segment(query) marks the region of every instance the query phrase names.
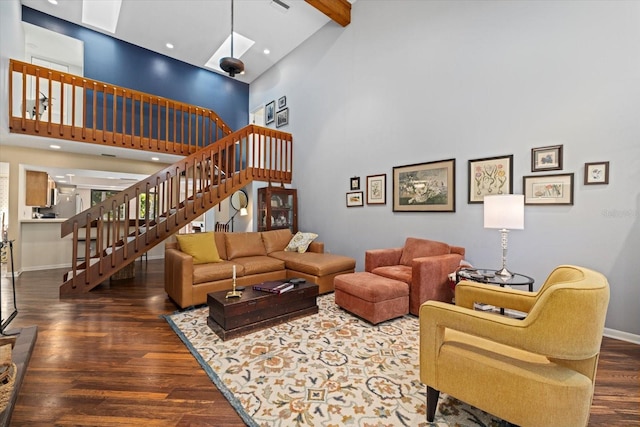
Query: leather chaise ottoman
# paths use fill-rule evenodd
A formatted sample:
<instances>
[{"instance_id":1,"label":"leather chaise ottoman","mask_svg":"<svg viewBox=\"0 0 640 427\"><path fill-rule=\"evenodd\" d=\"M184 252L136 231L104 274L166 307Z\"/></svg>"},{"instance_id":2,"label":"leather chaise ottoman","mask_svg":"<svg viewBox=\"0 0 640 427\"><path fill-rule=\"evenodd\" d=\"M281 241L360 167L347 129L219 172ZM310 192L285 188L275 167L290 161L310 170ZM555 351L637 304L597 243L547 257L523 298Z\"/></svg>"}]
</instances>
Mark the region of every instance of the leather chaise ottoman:
<instances>
[{"instance_id":1,"label":"leather chaise ottoman","mask_svg":"<svg viewBox=\"0 0 640 427\"><path fill-rule=\"evenodd\" d=\"M402 316L409 313L409 287L407 283L366 272L355 272L334 277L335 303L342 308L374 324Z\"/></svg>"}]
</instances>

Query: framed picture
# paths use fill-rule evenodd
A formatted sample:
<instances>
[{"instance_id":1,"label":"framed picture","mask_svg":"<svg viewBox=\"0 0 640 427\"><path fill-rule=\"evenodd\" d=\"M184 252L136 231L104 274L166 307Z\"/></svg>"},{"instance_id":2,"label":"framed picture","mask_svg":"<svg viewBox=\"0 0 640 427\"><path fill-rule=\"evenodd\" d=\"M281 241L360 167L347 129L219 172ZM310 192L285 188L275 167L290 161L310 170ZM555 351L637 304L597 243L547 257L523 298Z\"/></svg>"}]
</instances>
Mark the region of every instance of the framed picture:
<instances>
[{"instance_id":1,"label":"framed picture","mask_svg":"<svg viewBox=\"0 0 640 427\"><path fill-rule=\"evenodd\" d=\"M538 176L523 176L523 185L525 200L525 205L573 205L573 196L574 176L573 172L568 174L561 174Z\"/></svg>"},{"instance_id":2,"label":"framed picture","mask_svg":"<svg viewBox=\"0 0 640 427\"><path fill-rule=\"evenodd\" d=\"M289 110L290 109L286 108L281 110L276 113L276 127L278 128L287 125L289 121Z\"/></svg>"},{"instance_id":3,"label":"framed picture","mask_svg":"<svg viewBox=\"0 0 640 427\"><path fill-rule=\"evenodd\" d=\"M531 156L532 164L531 171L533 172L555 170L562 170L563 164L563 145L558 145L554 146L550 146L531 149Z\"/></svg>"},{"instance_id":4,"label":"framed picture","mask_svg":"<svg viewBox=\"0 0 640 427\"><path fill-rule=\"evenodd\" d=\"M361 189L360 188L360 177L355 177L350 178L350 190L352 191Z\"/></svg>"},{"instance_id":5,"label":"framed picture","mask_svg":"<svg viewBox=\"0 0 640 427\"><path fill-rule=\"evenodd\" d=\"M364 205L363 200L363 194L362 190L357 192L350 192L346 193L346 206L349 207L355 207L362 206Z\"/></svg>"},{"instance_id":6,"label":"framed picture","mask_svg":"<svg viewBox=\"0 0 640 427\"><path fill-rule=\"evenodd\" d=\"M386 174L381 174L379 175L375 175L367 176L367 204L377 204L386 205Z\"/></svg>"},{"instance_id":7,"label":"framed picture","mask_svg":"<svg viewBox=\"0 0 640 427\"><path fill-rule=\"evenodd\" d=\"M265 107L265 124L269 124L274 122L275 120L275 101L270 101L272 102L267 103Z\"/></svg>"},{"instance_id":8,"label":"framed picture","mask_svg":"<svg viewBox=\"0 0 640 427\"><path fill-rule=\"evenodd\" d=\"M607 161L605 162L601 162L585 163L584 176L584 184L586 185L609 184L609 162Z\"/></svg>"},{"instance_id":9,"label":"framed picture","mask_svg":"<svg viewBox=\"0 0 640 427\"><path fill-rule=\"evenodd\" d=\"M404 212L455 212L455 159L439 161L395 167L393 167L393 211Z\"/></svg>"},{"instance_id":10,"label":"framed picture","mask_svg":"<svg viewBox=\"0 0 640 427\"><path fill-rule=\"evenodd\" d=\"M485 195L513 194L513 155L506 155L506 156L469 160L468 183L468 203L482 203Z\"/></svg>"},{"instance_id":11,"label":"framed picture","mask_svg":"<svg viewBox=\"0 0 640 427\"><path fill-rule=\"evenodd\" d=\"M286 96L283 96L278 99L278 109L281 109L285 107L286 105Z\"/></svg>"}]
</instances>

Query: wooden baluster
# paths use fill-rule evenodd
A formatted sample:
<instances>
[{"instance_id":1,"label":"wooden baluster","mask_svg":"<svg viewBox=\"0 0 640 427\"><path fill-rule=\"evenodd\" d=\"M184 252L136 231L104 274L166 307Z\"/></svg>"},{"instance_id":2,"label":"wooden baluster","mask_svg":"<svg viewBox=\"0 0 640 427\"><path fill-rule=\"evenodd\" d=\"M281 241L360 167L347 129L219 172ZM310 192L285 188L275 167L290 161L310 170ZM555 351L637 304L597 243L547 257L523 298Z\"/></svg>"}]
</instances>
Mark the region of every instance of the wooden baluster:
<instances>
[{"instance_id":1,"label":"wooden baluster","mask_svg":"<svg viewBox=\"0 0 640 427\"><path fill-rule=\"evenodd\" d=\"M93 94L92 101L93 99L92 106L93 109L92 114L92 138L95 142L96 141L97 119L97 83L93 81L93 86L92 90Z\"/></svg>"},{"instance_id":2,"label":"wooden baluster","mask_svg":"<svg viewBox=\"0 0 640 427\"><path fill-rule=\"evenodd\" d=\"M40 104L39 100L41 95L40 94L40 69L36 67L35 74L36 83L35 81L36 88L35 91L35 105L34 103L35 117L31 111L32 117L35 121L35 127L34 129L37 134L40 130Z\"/></svg>"},{"instance_id":3,"label":"wooden baluster","mask_svg":"<svg viewBox=\"0 0 640 427\"><path fill-rule=\"evenodd\" d=\"M106 143L107 121L107 86L102 84L103 109L102 120L102 143Z\"/></svg>"},{"instance_id":4,"label":"wooden baluster","mask_svg":"<svg viewBox=\"0 0 640 427\"><path fill-rule=\"evenodd\" d=\"M134 146L135 132L136 123L135 118L135 102L136 104L135 97L136 99L135 93L131 93L131 125L130 123L131 128L130 143L129 145L132 147Z\"/></svg>"},{"instance_id":5,"label":"wooden baluster","mask_svg":"<svg viewBox=\"0 0 640 427\"><path fill-rule=\"evenodd\" d=\"M72 93L72 97L71 130L71 137L74 139L76 135L76 120L75 122L76 116L76 77L72 77L71 80Z\"/></svg>"},{"instance_id":6,"label":"wooden baluster","mask_svg":"<svg viewBox=\"0 0 640 427\"><path fill-rule=\"evenodd\" d=\"M111 144L116 146L117 118L117 87L113 86L112 103L111 102L112 108L112 114L111 135Z\"/></svg>"},{"instance_id":7,"label":"wooden baluster","mask_svg":"<svg viewBox=\"0 0 640 427\"><path fill-rule=\"evenodd\" d=\"M52 134L52 98L52 72L48 71L47 75L48 89L48 96L47 98L48 102L47 125L47 134L50 135ZM44 112L47 110L43 110L43 114Z\"/></svg>"},{"instance_id":8,"label":"wooden baluster","mask_svg":"<svg viewBox=\"0 0 640 427\"><path fill-rule=\"evenodd\" d=\"M26 121L27 87L27 67L23 65L22 70L22 98L21 119L22 117L21 124L22 130L26 130Z\"/></svg>"},{"instance_id":9,"label":"wooden baluster","mask_svg":"<svg viewBox=\"0 0 640 427\"><path fill-rule=\"evenodd\" d=\"M138 144L138 148L144 149L144 148L143 144L145 139L144 136L144 97L141 93L140 96L139 94L140 98L139 117L140 115L139 124L139 133L140 139Z\"/></svg>"},{"instance_id":10,"label":"wooden baluster","mask_svg":"<svg viewBox=\"0 0 640 427\"><path fill-rule=\"evenodd\" d=\"M173 153L177 152L176 151L177 139L177 108L175 104L171 104L173 105Z\"/></svg>"},{"instance_id":11,"label":"wooden baluster","mask_svg":"<svg viewBox=\"0 0 640 427\"><path fill-rule=\"evenodd\" d=\"M59 133L60 138L64 135L65 121L65 113L64 115L65 109L65 76L63 75L60 80L61 89L60 90L60 112Z\"/></svg>"},{"instance_id":12,"label":"wooden baluster","mask_svg":"<svg viewBox=\"0 0 640 427\"><path fill-rule=\"evenodd\" d=\"M126 90L123 90L122 99L122 137L121 144L124 145L126 144L126 127L127 111L126 109L128 93Z\"/></svg>"},{"instance_id":13,"label":"wooden baluster","mask_svg":"<svg viewBox=\"0 0 640 427\"><path fill-rule=\"evenodd\" d=\"M83 79L83 98L82 109L83 113L82 130L82 139L86 139L87 137L87 110L86 106L88 103L88 91L89 87L87 81Z\"/></svg>"}]
</instances>

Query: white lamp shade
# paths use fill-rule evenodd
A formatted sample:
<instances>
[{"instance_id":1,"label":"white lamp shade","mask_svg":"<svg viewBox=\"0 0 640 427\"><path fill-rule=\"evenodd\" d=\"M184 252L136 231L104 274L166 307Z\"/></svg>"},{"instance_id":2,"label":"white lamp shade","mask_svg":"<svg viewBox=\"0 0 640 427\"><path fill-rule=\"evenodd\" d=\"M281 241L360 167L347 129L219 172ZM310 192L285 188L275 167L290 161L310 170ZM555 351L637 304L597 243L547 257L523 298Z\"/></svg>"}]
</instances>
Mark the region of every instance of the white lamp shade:
<instances>
[{"instance_id":1,"label":"white lamp shade","mask_svg":"<svg viewBox=\"0 0 640 427\"><path fill-rule=\"evenodd\" d=\"M248 212L246 208L241 208L240 211L240 216L244 216L248 215Z\"/></svg>"},{"instance_id":2,"label":"white lamp shade","mask_svg":"<svg viewBox=\"0 0 640 427\"><path fill-rule=\"evenodd\" d=\"M524 229L524 195L491 195L484 197L484 228L507 229Z\"/></svg>"}]
</instances>

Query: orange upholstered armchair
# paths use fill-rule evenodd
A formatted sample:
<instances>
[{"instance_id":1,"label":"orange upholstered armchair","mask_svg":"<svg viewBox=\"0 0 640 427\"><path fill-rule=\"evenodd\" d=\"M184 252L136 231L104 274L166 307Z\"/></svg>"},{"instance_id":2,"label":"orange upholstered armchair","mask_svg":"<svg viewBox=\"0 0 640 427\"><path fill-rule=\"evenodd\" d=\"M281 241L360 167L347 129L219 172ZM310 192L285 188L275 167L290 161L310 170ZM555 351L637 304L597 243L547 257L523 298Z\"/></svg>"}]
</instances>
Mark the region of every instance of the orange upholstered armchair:
<instances>
[{"instance_id":1,"label":"orange upholstered armchair","mask_svg":"<svg viewBox=\"0 0 640 427\"><path fill-rule=\"evenodd\" d=\"M532 293L489 285L462 281L456 287L454 305L429 300L420 307L420 379L427 387L427 420L433 421L439 393L443 392L507 421L522 426L587 426L594 389L595 378L609 296L609 284L602 274L585 268L573 266L559 266L549 276L539 291ZM473 310L473 302L482 302L527 313L527 317L521 320Z\"/></svg>"},{"instance_id":2,"label":"orange upholstered armchair","mask_svg":"<svg viewBox=\"0 0 640 427\"><path fill-rule=\"evenodd\" d=\"M430 240L410 237L406 239L404 247L369 250L365 252L365 271L384 277L401 281L409 284L409 312L417 316L422 303L428 300L436 300L450 303L453 298L453 291L449 283L448 275L456 271L465 255L464 247L451 246L446 243Z\"/></svg>"}]
</instances>

